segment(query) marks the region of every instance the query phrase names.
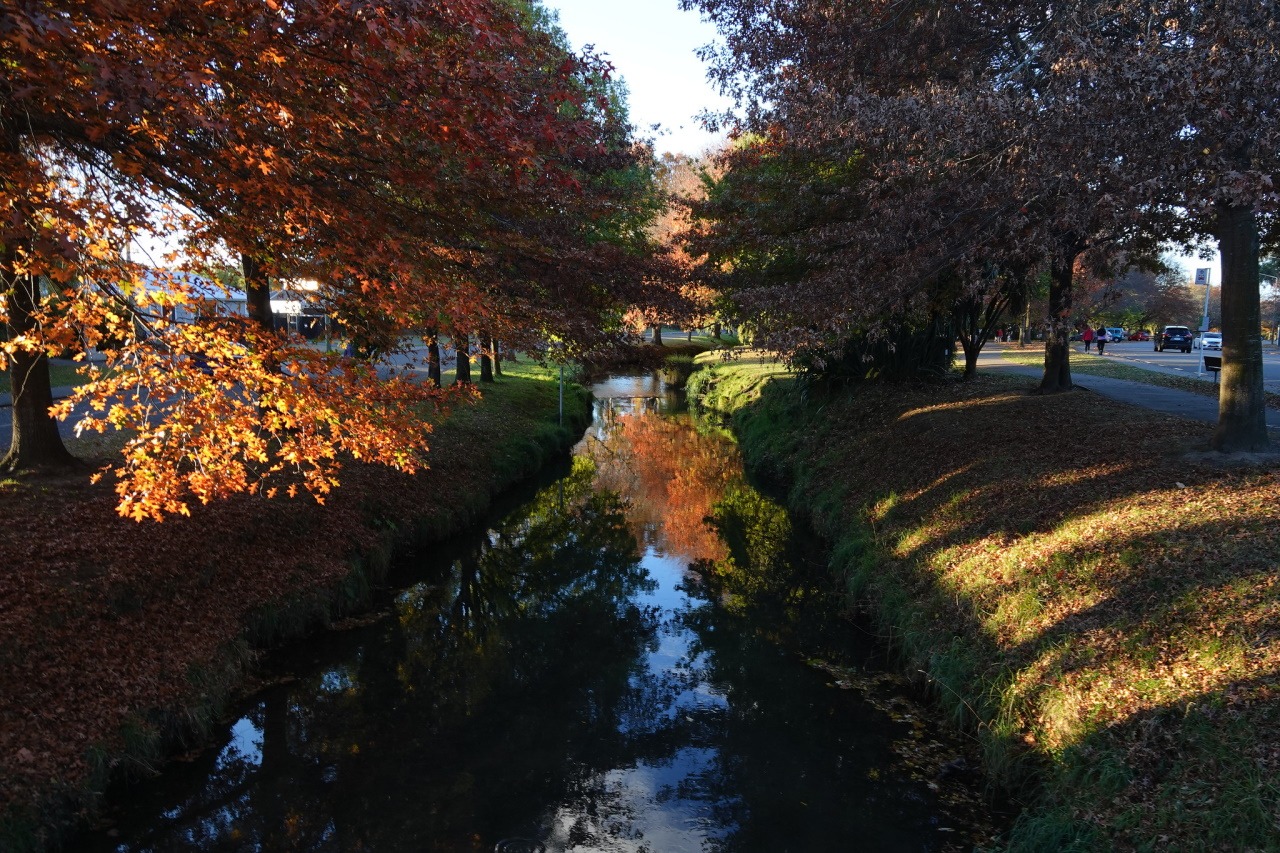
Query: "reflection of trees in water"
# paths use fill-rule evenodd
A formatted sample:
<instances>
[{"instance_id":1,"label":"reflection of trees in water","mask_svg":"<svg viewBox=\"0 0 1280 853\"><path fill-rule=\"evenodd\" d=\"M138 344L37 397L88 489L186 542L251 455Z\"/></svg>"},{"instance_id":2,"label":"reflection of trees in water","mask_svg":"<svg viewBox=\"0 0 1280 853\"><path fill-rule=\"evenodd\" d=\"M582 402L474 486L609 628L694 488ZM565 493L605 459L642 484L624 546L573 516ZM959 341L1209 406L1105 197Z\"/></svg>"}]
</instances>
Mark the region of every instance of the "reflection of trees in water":
<instances>
[{"instance_id":1,"label":"reflection of trees in water","mask_svg":"<svg viewBox=\"0 0 1280 853\"><path fill-rule=\"evenodd\" d=\"M795 553L792 525L785 509L740 480L724 492L709 512L709 525L725 545L721 559L699 562L699 567L711 587L720 593L726 606L739 610L784 610L813 597L813 572L798 571L799 556ZM774 618L787 618L783 612L774 614Z\"/></svg>"},{"instance_id":2,"label":"reflection of trees in water","mask_svg":"<svg viewBox=\"0 0 1280 853\"><path fill-rule=\"evenodd\" d=\"M654 719L677 686L648 679L640 659L656 638L657 617L630 599L651 586L617 496L592 490L594 464L580 459L568 479L540 492L521 515L496 526L478 549L458 560L446 584L414 586L397 597L394 621L380 625L340 662L288 690L270 690L249 717L260 748L224 749L221 756L202 759L206 779L198 793L160 807L169 815L148 831L146 845L121 844L118 849L291 850L459 850L482 842L476 831L535 829L548 804L599 796L590 780L606 769L626 765L651 752L657 731L636 721Z\"/></svg>"},{"instance_id":3,"label":"reflection of trees in water","mask_svg":"<svg viewBox=\"0 0 1280 853\"><path fill-rule=\"evenodd\" d=\"M599 467L598 487L622 494L628 504L628 520L641 541L663 553L690 560L723 558L724 546L704 522L716 502L730 484L741 480L741 464L735 445L718 435L698 433L688 417L661 416L656 407L636 406L631 401L605 400L603 426L588 443L588 451Z\"/></svg>"},{"instance_id":4,"label":"reflection of trees in water","mask_svg":"<svg viewBox=\"0 0 1280 853\"><path fill-rule=\"evenodd\" d=\"M797 564L787 514L744 483L733 445L640 405L612 414L567 479L543 490L458 559L441 583L417 585L396 596L393 619L346 638L345 651L316 676L267 691L239 727L248 737L191 765L199 791L147 807L152 826L130 843L111 842L103 849L284 850L491 850L502 835L556 839L581 849L643 849L641 788L662 811L673 804L699 815L702 850L839 850L850 837L869 849L930 849L878 826L923 821L920 795L891 772L884 717L829 689L788 652L785 640L826 620L823 567ZM660 613L632 600L655 586L640 564L636 531L661 551L699 561L705 596L660 623ZM649 668L646 657L665 639L677 663Z\"/></svg>"}]
</instances>

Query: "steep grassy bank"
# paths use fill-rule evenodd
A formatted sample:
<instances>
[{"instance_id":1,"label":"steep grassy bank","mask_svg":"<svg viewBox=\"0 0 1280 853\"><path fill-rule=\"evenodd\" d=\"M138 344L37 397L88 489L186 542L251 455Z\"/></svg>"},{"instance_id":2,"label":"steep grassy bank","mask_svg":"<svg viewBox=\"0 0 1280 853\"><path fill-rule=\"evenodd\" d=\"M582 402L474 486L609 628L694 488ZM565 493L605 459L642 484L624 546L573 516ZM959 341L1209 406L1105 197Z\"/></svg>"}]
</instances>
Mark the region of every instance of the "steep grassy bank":
<instances>
[{"instance_id":1,"label":"steep grassy bank","mask_svg":"<svg viewBox=\"0 0 1280 853\"><path fill-rule=\"evenodd\" d=\"M906 671L927 673L939 701L960 722L981 732L991 773L1019 792L1027 807L1008 840L1010 850L1270 850L1280 848L1280 581L1280 477L1274 469L1218 469L1185 454L1207 440L1211 428L1108 402L1100 418L1097 398L1083 391L1048 398L1025 394L1027 382L986 377L938 386L868 388L828 395L775 378L752 404L728 388L758 389L760 366L729 363L693 379L698 395L733 415L747 461L758 473L790 484L790 503L836 544L833 561L854 595L865 597Z\"/></svg>"},{"instance_id":2,"label":"steep grassy bank","mask_svg":"<svg viewBox=\"0 0 1280 853\"><path fill-rule=\"evenodd\" d=\"M412 477L379 467L351 465L324 507L309 500L243 499L193 510L193 517L142 525L117 518L110 486L90 486L85 477L0 483L0 633L0 850L36 850L56 844L67 825L91 812L95 796L113 771L146 768L177 746L197 742L243 683L257 648L316 629L366 605L396 550L427 545L475 520L495 495L535 471L578 438L590 417L590 395L577 385L566 389L566 425L557 425L557 384L549 370L509 363L501 381L485 388L480 405L456 408L436 425L427 471ZM94 446L80 446L81 455L93 455Z\"/></svg>"}]
</instances>

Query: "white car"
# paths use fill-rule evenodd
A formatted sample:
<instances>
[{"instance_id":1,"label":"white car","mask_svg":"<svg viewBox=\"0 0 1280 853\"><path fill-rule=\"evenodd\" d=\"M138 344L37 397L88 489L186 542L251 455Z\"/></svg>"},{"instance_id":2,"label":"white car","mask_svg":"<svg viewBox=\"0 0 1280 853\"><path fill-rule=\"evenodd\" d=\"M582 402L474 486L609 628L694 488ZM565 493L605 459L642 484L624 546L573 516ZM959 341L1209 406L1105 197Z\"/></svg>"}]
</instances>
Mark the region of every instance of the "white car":
<instances>
[{"instance_id":1,"label":"white car","mask_svg":"<svg viewBox=\"0 0 1280 853\"><path fill-rule=\"evenodd\" d=\"M1222 335L1218 332L1204 332L1195 341L1195 346L1203 351L1210 350L1216 350L1221 351L1222 347Z\"/></svg>"}]
</instances>

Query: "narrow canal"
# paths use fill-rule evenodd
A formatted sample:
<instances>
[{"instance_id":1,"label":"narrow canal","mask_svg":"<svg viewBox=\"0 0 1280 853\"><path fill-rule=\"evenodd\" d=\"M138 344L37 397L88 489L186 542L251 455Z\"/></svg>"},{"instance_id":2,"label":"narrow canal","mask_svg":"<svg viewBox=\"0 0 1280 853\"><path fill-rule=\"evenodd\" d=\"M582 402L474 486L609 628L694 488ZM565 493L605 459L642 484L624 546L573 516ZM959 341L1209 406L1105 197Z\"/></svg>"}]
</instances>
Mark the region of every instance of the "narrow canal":
<instances>
[{"instance_id":1,"label":"narrow canal","mask_svg":"<svg viewBox=\"0 0 1280 853\"><path fill-rule=\"evenodd\" d=\"M619 377L596 387L596 420L563 475L486 528L412 562L380 617L286 648L266 663L271 685L247 702L218 745L170 764L158 777L117 787L104 823L73 846L84 851L647 851L936 851L969 849L992 834L968 759L924 718L904 685L878 669L876 643L845 617L817 550L794 530L782 508L746 484L733 442L687 417L657 379Z\"/></svg>"}]
</instances>

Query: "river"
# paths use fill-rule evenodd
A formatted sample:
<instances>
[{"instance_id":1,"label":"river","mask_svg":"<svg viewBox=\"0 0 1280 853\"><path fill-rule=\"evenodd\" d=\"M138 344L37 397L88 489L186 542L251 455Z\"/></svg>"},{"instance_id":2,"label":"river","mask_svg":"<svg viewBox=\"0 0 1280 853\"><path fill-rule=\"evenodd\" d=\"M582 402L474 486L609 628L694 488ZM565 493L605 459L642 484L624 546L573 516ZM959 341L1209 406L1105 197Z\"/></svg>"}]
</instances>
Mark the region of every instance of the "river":
<instances>
[{"instance_id":1,"label":"river","mask_svg":"<svg viewBox=\"0 0 1280 853\"><path fill-rule=\"evenodd\" d=\"M559 476L477 531L405 562L379 613L272 654L263 664L267 686L243 705L215 744L172 762L155 778L118 784L109 795L105 818L71 847L83 851L438 851L680 853L684 851L935 851L968 849L994 832L963 744L931 725L907 686L881 668L881 646L846 615L818 548L793 528L784 509L746 483L735 446L725 435L680 413L680 398L651 377L618 377L596 386L596 420Z\"/></svg>"}]
</instances>

